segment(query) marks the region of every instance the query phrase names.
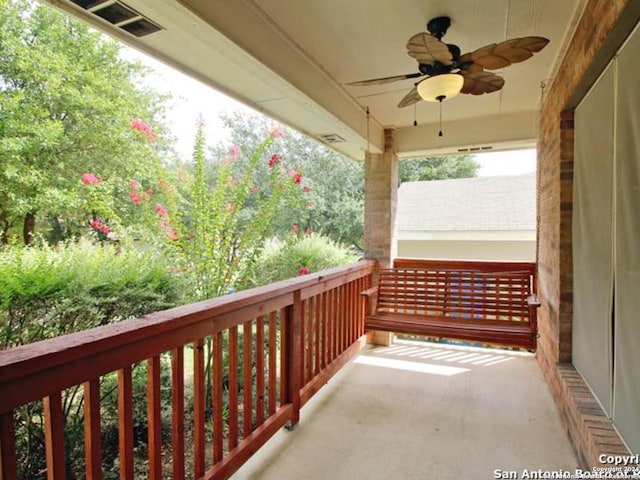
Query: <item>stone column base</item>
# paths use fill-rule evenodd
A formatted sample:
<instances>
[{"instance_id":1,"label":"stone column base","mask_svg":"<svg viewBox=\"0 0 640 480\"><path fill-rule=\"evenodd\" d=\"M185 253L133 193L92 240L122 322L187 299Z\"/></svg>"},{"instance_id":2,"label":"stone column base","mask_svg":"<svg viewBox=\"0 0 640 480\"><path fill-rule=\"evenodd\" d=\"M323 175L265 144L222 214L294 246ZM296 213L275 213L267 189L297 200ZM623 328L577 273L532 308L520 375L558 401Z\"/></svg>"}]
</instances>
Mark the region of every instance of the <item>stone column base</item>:
<instances>
[{"instance_id":1,"label":"stone column base","mask_svg":"<svg viewBox=\"0 0 640 480\"><path fill-rule=\"evenodd\" d=\"M391 346L393 343L395 338L395 334L391 332L381 331L374 331L369 333L369 343L380 346Z\"/></svg>"}]
</instances>

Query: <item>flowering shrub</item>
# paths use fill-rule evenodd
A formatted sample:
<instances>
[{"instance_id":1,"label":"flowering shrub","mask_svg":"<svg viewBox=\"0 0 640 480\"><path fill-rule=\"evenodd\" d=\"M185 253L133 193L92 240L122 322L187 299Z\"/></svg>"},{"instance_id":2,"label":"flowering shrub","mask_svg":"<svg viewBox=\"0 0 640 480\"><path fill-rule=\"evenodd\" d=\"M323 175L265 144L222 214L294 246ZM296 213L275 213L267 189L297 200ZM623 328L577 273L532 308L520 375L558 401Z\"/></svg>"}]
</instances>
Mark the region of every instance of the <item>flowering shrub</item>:
<instances>
[{"instance_id":1,"label":"flowering shrub","mask_svg":"<svg viewBox=\"0 0 640 480\"><path fill-rule=\"evenodd\" d=\"M213 190L207 183L205 174L204 135L201 126L197 134L194 155L194 175L190 189L185 195L191 197L183 213L184 223L177 229L181 231L175 250L184 270L189 273L195 284L194 296L200 299L218 296L246 284L254 269L256 260L263 247L275 216L285 205L304 204L304 192L301 186L303 175L297 171L292 176L283 165L285 161L279 153L271 151L283 134L280 129L273 129L268 137L249 155L249 159L241 165L236 160L242 152L236 147L231 147L227 157L220 162L216 181ZM265 159L268 167L268 193L256 187L258 173ZM174 232L170 230L168 236Z\"/></svg>"},{"instance_id":2,"label":"flowering shrub","mask_svg":"<svg viewBox=\"0 0 640 480\"><path fill-rule=\"evenodd\" d=\"M178 189L174 188L164 179L159 179L152 185L148 179L134 178L127 180L128 184L113 185L110 181L102 181L97 173L83 173L81 178L86 194L86 212L89 231L101 241L132 239L140 239L147 245L154 245L164 250L174 264L173 268L193 283L193 300L215 297L246 284L272 227L274 218L283 208L306 204L305 194L311 190L304 183L304 175L296 169L285 167L286 161L277 150L277 141L284 135L277 127L244 161L239 161L242 151L236 145L230 148L226 157L217 163L217 175L214 184L210 185L205 174L204 133L201 125L197 132L192 175L179 171ZM149 142L156 140L151 128L138 118L131 122L132 129L140 133ZM267 182L257 177L266 170ZM292 229L297 235L299 226Z\"/></svg>"}]
</instances>

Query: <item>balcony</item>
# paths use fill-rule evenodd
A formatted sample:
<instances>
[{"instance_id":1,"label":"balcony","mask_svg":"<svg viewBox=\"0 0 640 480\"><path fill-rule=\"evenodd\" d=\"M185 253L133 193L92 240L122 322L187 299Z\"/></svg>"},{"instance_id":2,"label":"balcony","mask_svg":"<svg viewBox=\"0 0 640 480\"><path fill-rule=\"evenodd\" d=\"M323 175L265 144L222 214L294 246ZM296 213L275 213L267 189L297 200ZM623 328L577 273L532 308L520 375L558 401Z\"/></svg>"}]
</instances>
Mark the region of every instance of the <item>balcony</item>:
<instances>
[{"instance_id":1,"label":"balcony","mask_svg":"<svg viewBox=\"0 0 640 480\"><path fill-rule=\"evenodd\" d=\"M360 293L372 286L375 261L363 262L99 328L0 352L0 480L15 479L20 473L20 452L16 450L14 411L29 402L41 402L48 479L67 479L64 414L70 403L64 391L78 387L72 405L84 412L84 448L87 479L103 479L100 381L107 375L117 375L119 478L228 478L250 459L238 477L285 478L479 478L489 478L495 469L575 470L576 462L533 354L400 342L386 348L373 348L358 356L368 341L364 330L365 302ZM146 408L147 436L144 459L134 449L134 409ZM132 367L145 362L147 377L146 399L133 396ZM161 396L163 372L171 385L170 400ZM303 423L291 433L278 433L285 425L291 429L299 423L301 407L306 406ZM272 436L277 436L256 458L251 458ZM194 401L185 402L187 390ZM162 415L169 410L168 422Z\"/></svg>"}]
</instances>

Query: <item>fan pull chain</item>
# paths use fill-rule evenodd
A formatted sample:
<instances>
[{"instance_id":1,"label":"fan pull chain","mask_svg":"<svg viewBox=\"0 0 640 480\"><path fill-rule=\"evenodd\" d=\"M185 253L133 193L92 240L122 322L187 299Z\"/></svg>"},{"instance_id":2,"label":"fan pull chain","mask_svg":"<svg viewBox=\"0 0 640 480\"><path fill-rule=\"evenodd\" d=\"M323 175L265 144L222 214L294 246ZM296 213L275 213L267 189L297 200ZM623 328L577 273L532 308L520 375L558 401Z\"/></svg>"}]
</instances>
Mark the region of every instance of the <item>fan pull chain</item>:
<instances>
[{"instance_id":1,"label":"fan pull chain","mask_svg":"<svg viewBox=\"0 0 640 480\"><path fill-rule=\"evenodd\" d=\"M417 119L417 103L414 103L414 120L413 125L415 128L418 124Z\"/></svg>"},{"instance_id":2,"label":"fan pull chain","mask_svg":"<svg viewBox=\"0 0 640 480\"><path fill-rule=\"evenodd\" d=\"M368 105L366 108L366 118L367 122L366 126L367 142L367 153L369 153L371 149L370 148L370 111Z\"/></svg>"},{"instance_id":3,"label":"fan pull chain","mask_svg":"<svg viewBox=\"0 0 640 480\"><path fill-rule=\"evenodd\" d=\"M443 137L442 126L442 104L444 97L438 97L439 103L439 125L440 127L438 135L439 137Z\"/></svg>"}]
</instances>

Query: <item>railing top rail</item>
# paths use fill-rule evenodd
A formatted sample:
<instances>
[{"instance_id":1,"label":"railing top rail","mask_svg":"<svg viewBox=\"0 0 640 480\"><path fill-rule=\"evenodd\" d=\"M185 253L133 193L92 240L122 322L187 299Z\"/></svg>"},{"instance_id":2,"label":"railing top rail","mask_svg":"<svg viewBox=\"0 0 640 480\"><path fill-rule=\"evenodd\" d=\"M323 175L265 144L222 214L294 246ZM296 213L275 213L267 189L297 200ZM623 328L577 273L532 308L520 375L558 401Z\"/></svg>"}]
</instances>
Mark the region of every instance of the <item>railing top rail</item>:
<instances>
[{"instance_id":1,"label":"railing top rail","mask_svg":"<svg viewBox=\"0 0 640 480\"><path fill-rule=\"evenodd\" d=\"M263 309L261 304L268 303L272 305L280 301L284 306L292 302L294 291L303 291L307 289L317 289L319 285L333 283L342 277L360 273L364 275L373 272L375 261L365 260L353 264L326 270L217 298L177 307L136 318L26 345L6 350L0 352L0 382L7 382L48 369L64 363L77 362L88 356L98 354L138 342L146 343L153 337L163 337L206 320L212 334L218 329L241 324L244 320L243 316L232 317L234 312L251 310L259 315L269 313ZM227 323L223 325L216 325L216 318L225 317Z\"/></svg>"}]
</instances>

